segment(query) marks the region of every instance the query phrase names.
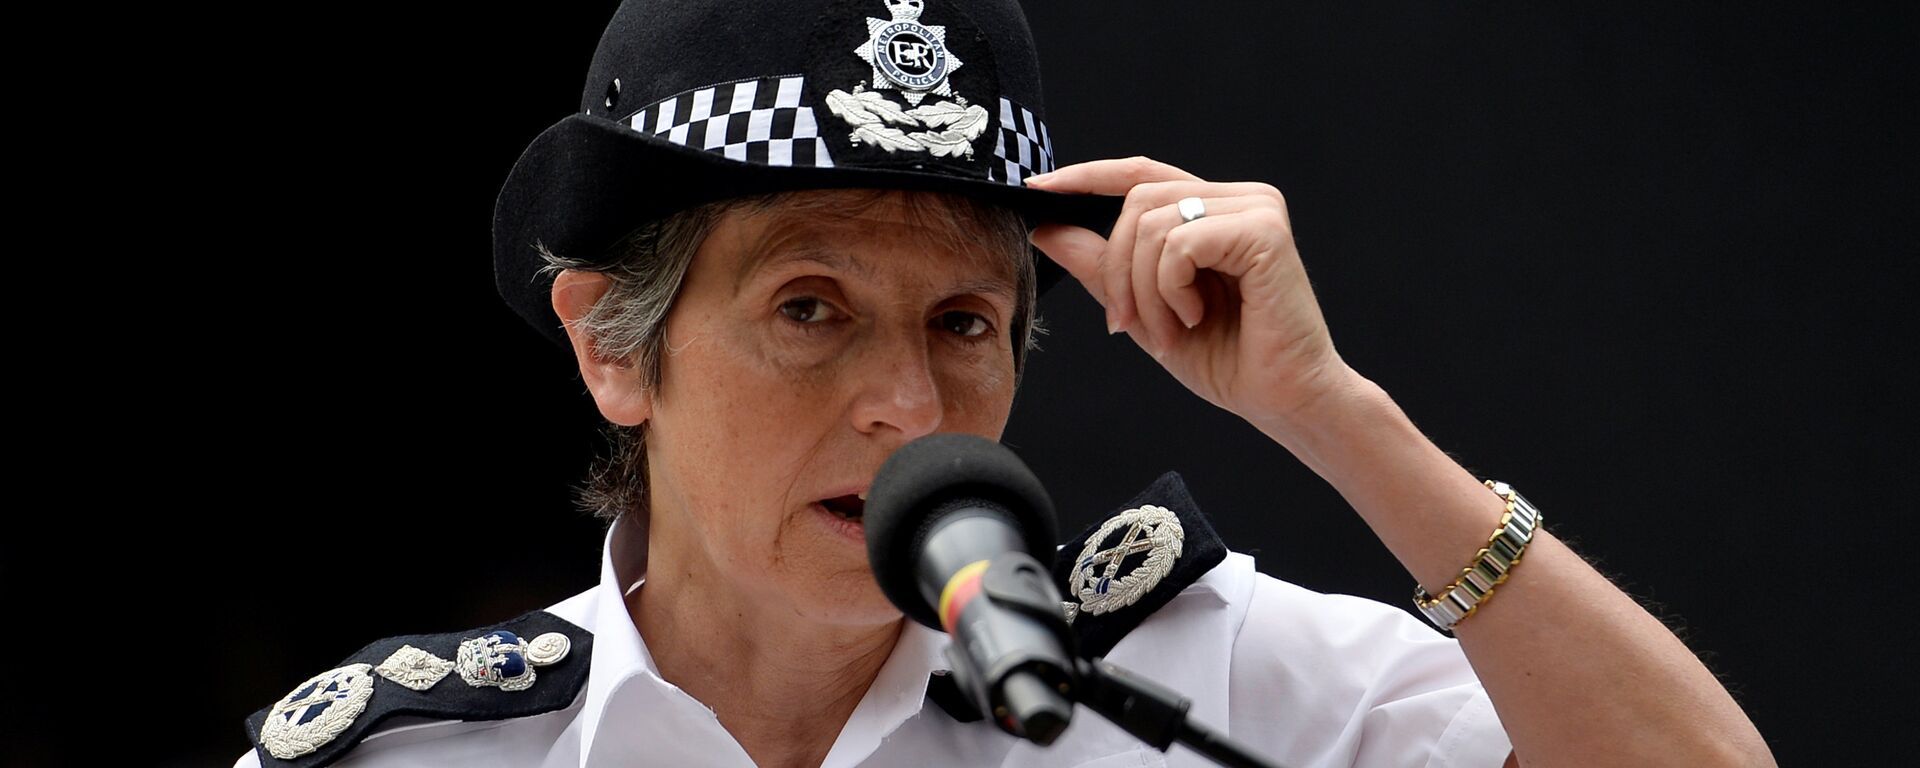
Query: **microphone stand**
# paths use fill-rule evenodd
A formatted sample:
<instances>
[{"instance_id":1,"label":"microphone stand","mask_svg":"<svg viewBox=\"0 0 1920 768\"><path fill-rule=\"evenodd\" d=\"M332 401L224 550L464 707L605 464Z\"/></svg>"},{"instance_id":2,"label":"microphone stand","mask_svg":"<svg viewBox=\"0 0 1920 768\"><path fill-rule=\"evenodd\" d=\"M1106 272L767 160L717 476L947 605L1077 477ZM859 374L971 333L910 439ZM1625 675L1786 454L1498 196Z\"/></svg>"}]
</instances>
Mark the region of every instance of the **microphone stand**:
<instances>
[{"instance_id":1,"label":"microphone stand","mask_svg":"<svg viewBox=\"0 0 1920 768\"><path fill-rule=\"evenodd\" d=\"M1178 742L1221 765L1233 768L1282 768L1277 764L1186 717L1191 700L1102 659L1077 659L1076 668L1079 685L1076 691L1079 702L1150 746L1165 753L1172 743Z\"/></svg>"},{"instance_id":2,"label":"microphone stand","mask_svg":"<svg viewBox=\"0 0 1920 768\"><path fill-rule=\"evenodd\" d=\"M1003 729L1046 747L1065 729L1071 716L1071 702L1077 701L1163 753L1176 741L1220 764L1232 768L1284 768L1278 764L1187 718L1192 700L1102 659L1084 659L1077 652L1077 642L1060 611L1061 601L1044 568L1026 553L1011 553L992 562L983 576L977 601L987 601L980 609L1001 614L1004 618L993 626L1009 632L1018 625L1053 636L1058 642L1052 653L1026 653L990 669L977 669L966 654L949 649L961 686L979 685L976 701L986 702Z\"/></svg>"}]
</instances>

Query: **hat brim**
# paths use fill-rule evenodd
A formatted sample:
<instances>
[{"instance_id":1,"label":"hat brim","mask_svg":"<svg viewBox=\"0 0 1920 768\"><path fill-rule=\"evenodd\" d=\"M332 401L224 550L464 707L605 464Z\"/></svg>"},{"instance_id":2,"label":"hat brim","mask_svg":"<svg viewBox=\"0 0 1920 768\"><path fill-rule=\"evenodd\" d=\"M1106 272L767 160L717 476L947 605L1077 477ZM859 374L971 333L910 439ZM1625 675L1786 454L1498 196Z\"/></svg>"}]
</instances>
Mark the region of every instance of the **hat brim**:
<instances>
[{"instance_id":1,"label":"hat brim","mask_svg":"<svg viewBox=\"0 0 1920 768\"><path fill-rule=\"evenodd\" d=\"M563 327L551 308L551 279L537 273L543 263L534 244L573 258L596 258L642 222L692 206L736 196L797 189L836 188L890 188L964 193L1018 211L1032 224L1056 222L1088 227L1104 235L1110 232L1125 198L1116 196L1065 194L987 180L888 169L771 166L728 159L714 152L686 147L639 132L608 119L576 113L555 123L535 138L513 167L495 204L493 238L496 287L509 305L531 325L562 348L571 348ZM1052 260L1036 255L1039 289L1044 292L1064 274Z\"/></svg>"}]
</instances>

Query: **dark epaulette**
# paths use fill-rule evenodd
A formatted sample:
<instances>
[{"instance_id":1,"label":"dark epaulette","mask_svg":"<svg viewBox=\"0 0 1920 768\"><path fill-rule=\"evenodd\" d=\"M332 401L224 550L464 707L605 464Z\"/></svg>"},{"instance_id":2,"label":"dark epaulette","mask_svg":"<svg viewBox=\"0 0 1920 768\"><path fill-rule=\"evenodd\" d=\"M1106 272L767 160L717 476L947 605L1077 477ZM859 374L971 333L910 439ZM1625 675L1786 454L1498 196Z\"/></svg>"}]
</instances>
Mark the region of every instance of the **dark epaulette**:
<instances>
[{"instance_id":1,"label":"dark epaulette","mask_svg":"<svg viewBox=\"0 0 1920 768\"><path fill-rule=\"evenodd\" d=\"M247 732L263 767L319 768L338 759L371 733L381 721L401 714L470 721L525 717L569 707L587 680L593 640L590 632L542 609L498 624L465 632L391 637L370 644L335 667L300 684L279 701L250 715L246 721Z\"/></svg>"},{"instance_id":2,"label":"dark epaulette","mask_svg":"<svg viewBox=\"0 0 1920 768\"><path fill-rule=\"evenodd\" d=\"M1088 659L1104 656L1134 628L1225 559L1226 547L1188 492L1179 473L1169 471L1097 525L1093 525L1057 552L1053 567L1054 582L1067 600L1063 607L1076 638L1078 654ZM980 720L981 715L949 674L937 674L929 681L928 697L961 722Z\"/></svg>"}]
</instances>

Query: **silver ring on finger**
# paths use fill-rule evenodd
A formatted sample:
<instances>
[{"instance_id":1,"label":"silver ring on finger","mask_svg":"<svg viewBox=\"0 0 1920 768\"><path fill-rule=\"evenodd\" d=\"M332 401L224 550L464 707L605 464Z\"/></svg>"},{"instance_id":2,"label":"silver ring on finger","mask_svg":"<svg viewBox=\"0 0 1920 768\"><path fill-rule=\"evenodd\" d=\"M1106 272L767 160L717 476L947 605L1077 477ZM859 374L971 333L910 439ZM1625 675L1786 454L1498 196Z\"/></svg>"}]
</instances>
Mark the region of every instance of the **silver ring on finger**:
<instances>
[{"instance_id":1,"label":"silver ring on finger","mask_svg":"<svg viewBox=\"0 0 1920 768\"><path fill-rule=\"evenodd\" d=\"M1178 211L1184 222L1191 222L1203 218L1206 214L1205 205L1201 198L1191 196L1180 199L1177 203Z\"/></svg>"}]
</instances>

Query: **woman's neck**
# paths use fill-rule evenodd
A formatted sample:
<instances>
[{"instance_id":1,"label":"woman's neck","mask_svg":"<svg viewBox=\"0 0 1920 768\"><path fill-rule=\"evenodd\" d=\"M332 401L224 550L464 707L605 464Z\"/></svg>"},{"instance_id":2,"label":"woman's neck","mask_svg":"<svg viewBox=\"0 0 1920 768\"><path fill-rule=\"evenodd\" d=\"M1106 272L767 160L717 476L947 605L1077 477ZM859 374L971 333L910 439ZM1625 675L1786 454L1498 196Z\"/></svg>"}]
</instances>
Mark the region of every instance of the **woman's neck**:
<instances>
[{"instance_id":1,"label":"woman's neck","mask_svg":"<svg viewBox=\"0 0 1920 768\"><path fill-rule=\"evenodd\" d=\"M902 625L899 620L873 626L826 625L814 622L775 601L735 589L729 581L699 564L664 560L659 549L653 548L644 585L627 597L627 607L661 675L709 707L759 767L818 766L891 653Z\"/></svg>"}]
</instances>

